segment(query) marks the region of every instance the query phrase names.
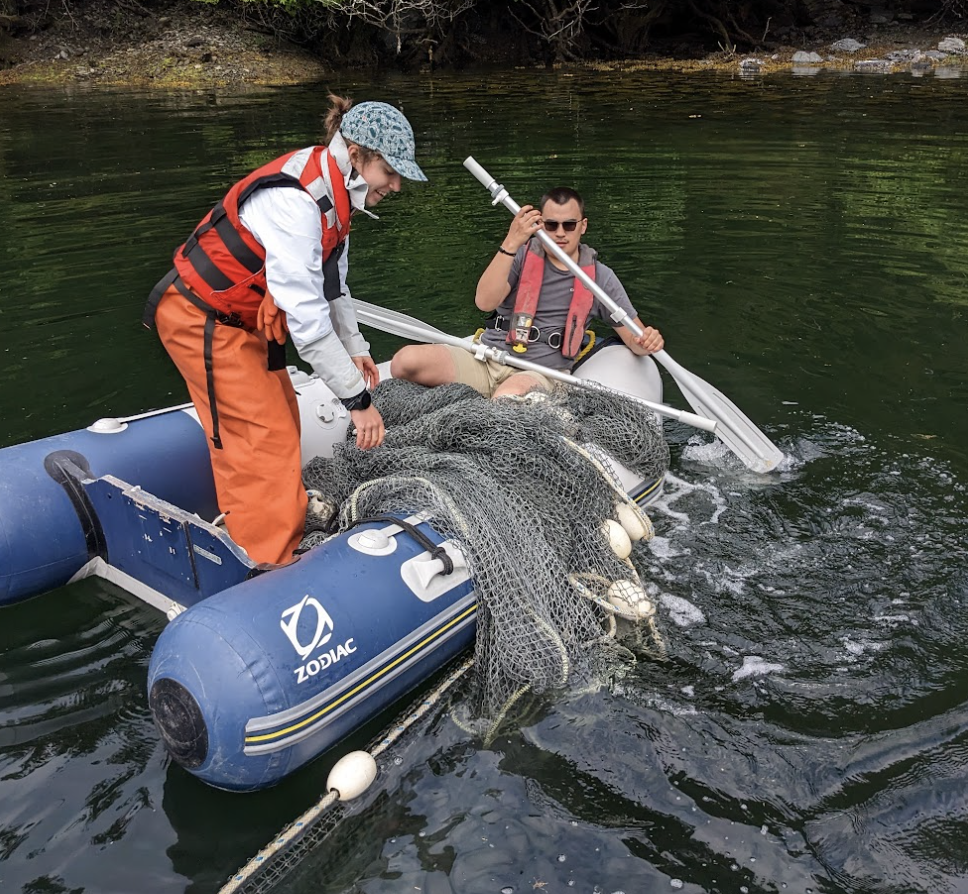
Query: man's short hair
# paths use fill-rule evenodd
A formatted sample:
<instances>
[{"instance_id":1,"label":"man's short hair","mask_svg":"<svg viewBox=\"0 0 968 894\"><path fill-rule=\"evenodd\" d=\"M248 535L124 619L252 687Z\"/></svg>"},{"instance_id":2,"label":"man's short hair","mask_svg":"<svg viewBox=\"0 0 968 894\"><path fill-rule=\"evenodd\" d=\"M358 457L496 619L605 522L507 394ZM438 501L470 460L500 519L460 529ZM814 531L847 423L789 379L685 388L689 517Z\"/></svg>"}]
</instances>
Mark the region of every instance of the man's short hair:
<instances>
[{"instance_id":1,"label":"man's short hair","mask_svg":"<svg viewBox=\"0 0 968 894\"><path fill-rule=\"evenodd\" d=\"M539 210L543 213L546 204L550 201L558 205L563 205L573 200L577 202L580 210L580 218L584 219L585 213L584 201L578 192L571 188L567 187L555 187L544 194L540 201Z\"/></svg>"}]
</instances>

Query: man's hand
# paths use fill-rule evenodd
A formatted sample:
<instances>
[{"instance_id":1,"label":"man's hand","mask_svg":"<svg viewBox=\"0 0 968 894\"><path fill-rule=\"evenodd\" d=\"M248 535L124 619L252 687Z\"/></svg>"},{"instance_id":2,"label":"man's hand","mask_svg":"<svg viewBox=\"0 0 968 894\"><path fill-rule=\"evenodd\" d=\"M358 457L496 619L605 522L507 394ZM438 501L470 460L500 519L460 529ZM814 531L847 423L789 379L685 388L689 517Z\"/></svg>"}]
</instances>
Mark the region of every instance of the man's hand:
<instances>
[{"instance_id":1,"label":"man's hand","mask_svg":"<svg viewBox=\"0 0 968 894\"><path fill-rule=\"evenodd\" d=\"M645 327L643 333L639 336L633 339L634 343L639 347L644 354L652 354L662 349L664 345L664 340L660 332L656 329L652 327Z\"/></svg>"},{"instance_id":2,"label":"man's hand","mask_svg":"<svg viewBox=\"0 0 968 894\"><path fill-rule=\"evenodd\" d=\"M364 380L367 390L372 391L380 381L380 377L378 369L376 365L369 355L351 356L351 360L360 372Z\"/></svg>"},{"instance_id":3,"label":"man's hand","mask_svg":"<svg viewBox=\"0 0 968 894\"><path fill-rule=\"evenodd\" d=\"M530 205L524 205L512 220L507 236L503 242L501 247L513 254L540 230L542 223L541 212Z\"/></svg>"},{"instance_id":4,"label":"man's hand","mask_svg":"<svg viewBox=\"0 0 968 894\"><path fill-rule=\"evenodd\" d=\"M279 310L272 299L271 294L267 292L257 312L257 329L263 332L268 340L284 344L286 340L288 329L285 313Z\"/></svg>"},{"instance_id":5,"label":"man's hand","mask_svg":"<svg viewBox=\"0 0 968 894\"><path fill-rule=\"evenodd\" d=\"M361 449L369 449L380 446L383 442L385 434L385 428L381 415L372 403L366 410L350 410L351 419L356 430L356 445Z\"/></svg>"}]
</instances>

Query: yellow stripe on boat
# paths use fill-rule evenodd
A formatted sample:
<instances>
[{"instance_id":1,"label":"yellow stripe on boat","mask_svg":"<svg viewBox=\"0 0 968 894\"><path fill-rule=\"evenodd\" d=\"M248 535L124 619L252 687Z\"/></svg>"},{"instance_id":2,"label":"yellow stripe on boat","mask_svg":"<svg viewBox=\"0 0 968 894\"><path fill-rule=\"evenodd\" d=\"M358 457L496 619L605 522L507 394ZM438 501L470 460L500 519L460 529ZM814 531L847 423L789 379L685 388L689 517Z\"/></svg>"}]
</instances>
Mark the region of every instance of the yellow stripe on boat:
<instances>
[{"instance_id":1,"label":"yellow stripe on boat","mask_svg":"<svg viewBox=\"0 0 968 894\"><path fill-rule=\"evenodd\" d=\"M636 503L641 504L659 488L662 486L664 480L664 476L661 476L650 485L635 496L634 499Z\"/></svg>"},{"instance_id":2,"label":"yellow stripe on boat","mask_svg":"<svg viewBox=\"0 0 968 894\"><path fill-rule=\"evenodd\" d=\"M353 688L306 718L283 729L261 735L245 737L245 744L249 745L271 741L299 731L322 717L349 699L369 687L396 667L437 640L456 625L465 620L478 609L476 603L430 634L421 641L383 666L369 677L358 684Z\"/></svg>"}]
</instances>

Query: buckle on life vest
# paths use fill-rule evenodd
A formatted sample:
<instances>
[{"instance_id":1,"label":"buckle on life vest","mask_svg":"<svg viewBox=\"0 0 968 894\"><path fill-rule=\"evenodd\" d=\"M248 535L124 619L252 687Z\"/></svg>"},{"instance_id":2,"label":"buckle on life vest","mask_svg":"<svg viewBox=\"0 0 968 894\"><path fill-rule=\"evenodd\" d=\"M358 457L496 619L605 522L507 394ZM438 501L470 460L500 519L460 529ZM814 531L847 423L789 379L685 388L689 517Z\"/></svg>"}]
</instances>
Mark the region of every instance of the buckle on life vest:
<instances>
[{"instance_id":1,"label":"buckle on life vest","mask_svg":"<svg viewBox=\"0 0 968 894\"><path fill-rule=\"evenodd\" d=\"M537 326L530 326L528 330L527 344L531 344L535 342L543 341L555 349L560 349L563 342L563 330L553 330L546 334ZM496 316L485 321L484 326L481 331L485 329L496 329L500 331L508 331L511 327L511 318Z\"/></svg>"},{"instance_id":2,"label":"buckle on life vest","mask_svg":"<svg viewBox=\"0 0 968 894\"><path fill-rule=\"evenodd\" d=\"M234 328L246 328L240 315L236 312L232 312L228 314L220 312L216 312L213 317L217 323Z\"/></svg>"}]
</instances>

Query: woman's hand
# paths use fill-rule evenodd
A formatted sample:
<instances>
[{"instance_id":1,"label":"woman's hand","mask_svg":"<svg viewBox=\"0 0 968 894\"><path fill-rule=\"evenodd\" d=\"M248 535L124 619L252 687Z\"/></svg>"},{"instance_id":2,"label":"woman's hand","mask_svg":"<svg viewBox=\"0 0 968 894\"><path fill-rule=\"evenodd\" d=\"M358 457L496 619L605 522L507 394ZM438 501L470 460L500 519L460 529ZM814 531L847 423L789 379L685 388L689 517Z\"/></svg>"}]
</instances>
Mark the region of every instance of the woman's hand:
<instances>
[{"instance_id":1,"label":"woman's hand","mask_svg":"<svg viewBox=\"0 0 968 894\"><path fill-rule=\"evenodd\" d=\"M369 355L358 355L350 358L361 374L368 390L372 391L380 381L380 375L376 365Z\"/></svg>"},{"instance_id":2,"label":"woman's hand","mask_svg":"<svg viewBox=\"0 0 968 894\"><path fill-rule=\"evenodd\" d=\"M350 410L350 416L356 431L356 445L361 449L369 449L380 446L383 442L385 434L385 428L381 415L372 403L366 410Z\"/></svg>"},{"instance_id":3,"label":"woman's hand","mask_svg":"<svg viewBox=\"0 0 968 894\"><path fill-rule=\"evenodd\" d=\"M284 344L288 333L286 314L280 310L275 304L271 294L267 292L257 312L257 329L263 332L268 340Z\"/></svg>"}]
</instances>

